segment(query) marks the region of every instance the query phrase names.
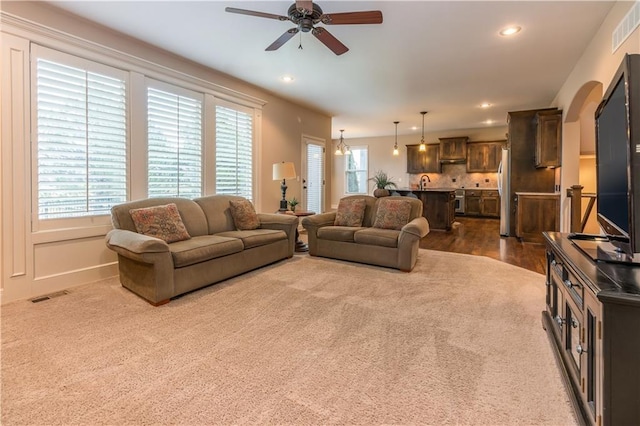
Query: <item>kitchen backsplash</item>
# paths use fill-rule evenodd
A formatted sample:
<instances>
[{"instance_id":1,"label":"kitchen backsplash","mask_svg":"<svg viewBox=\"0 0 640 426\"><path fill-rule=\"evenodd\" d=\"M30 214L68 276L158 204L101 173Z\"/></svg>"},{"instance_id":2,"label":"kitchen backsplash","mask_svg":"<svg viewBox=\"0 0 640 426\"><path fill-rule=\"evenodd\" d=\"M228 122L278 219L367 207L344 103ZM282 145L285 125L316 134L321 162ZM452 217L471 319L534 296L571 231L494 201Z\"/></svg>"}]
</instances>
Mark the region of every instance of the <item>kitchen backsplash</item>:
<instances>
[{"instance_id":1,"label":"kitchen backsplash","mask_svg":"<svg viewBox=\"0 0 640 426\"><path fill-rule=\"evenodd\" d=\"M466 173L466 164L442 164L442 173L427 173L431 181L428 185L429 188L473 188L477 187L482 188L497 188L497 173ZM410 188L417 188L419 184L421 174L408 174Z\"/></svg>"}]
</instances>

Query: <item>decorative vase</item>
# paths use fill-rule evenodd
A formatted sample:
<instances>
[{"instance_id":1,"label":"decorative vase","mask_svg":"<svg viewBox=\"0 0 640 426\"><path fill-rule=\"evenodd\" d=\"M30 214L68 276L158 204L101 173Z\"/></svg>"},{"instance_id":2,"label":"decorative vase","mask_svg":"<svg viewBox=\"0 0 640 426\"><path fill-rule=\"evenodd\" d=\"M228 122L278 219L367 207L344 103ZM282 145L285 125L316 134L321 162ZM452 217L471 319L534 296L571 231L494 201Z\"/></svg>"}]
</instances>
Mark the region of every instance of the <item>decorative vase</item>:
<instances>
[{"instance_id":1,"label":"decorative vase","mask_svg":"<svg viewBox=\"0 0 640 426\"><path fill-rule=\"evenodd\" d=\"M296 207L295 205L291 205L290 207L292 212L295 212L296 208Z\"/></svg>"},{"instance_id":2,"label":"decorative vase","mask_svg":"<svg viewBox=\"0 0 640 426\"><path fill-rule=\"evenodd\" d=\"M383 197L390 196L390 191L386 189L380 188L376 188L373 193L374 197L380 198Z\"/></svg>"}]
</instances>

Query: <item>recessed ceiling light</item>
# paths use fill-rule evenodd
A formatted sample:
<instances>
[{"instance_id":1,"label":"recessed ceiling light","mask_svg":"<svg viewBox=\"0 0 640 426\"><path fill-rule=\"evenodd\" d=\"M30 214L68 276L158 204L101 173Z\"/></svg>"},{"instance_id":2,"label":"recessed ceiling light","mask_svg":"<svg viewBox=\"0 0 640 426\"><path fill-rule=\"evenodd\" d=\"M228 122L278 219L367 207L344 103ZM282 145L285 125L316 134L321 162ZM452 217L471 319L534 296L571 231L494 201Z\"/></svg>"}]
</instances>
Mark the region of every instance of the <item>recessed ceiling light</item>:
<instances>
[{"instance_id":1,"label":"recessed ceiling light","mask_svg":"<svg viewBox=\"0 0 640 426\"><path fill-rule=\"evenodd\" d=\"M510 26L503 29L498 33L503 36L508 36L513 35L521 31L521 27L519 26Z\"/></svg>"},{"instance_id":2,"label":"recessed ceiling light","mask_svg":"<svg viewBox=\"0 0 640 426\"><path fill-rule=\"evenodd\" d=\"M484 120L484 124L490 125L494 123L494 121L490 119L489 119L485 121Z\"/></svg>"},{"instance_id":3,"label":"recessed ceiling light","mask_svg":"<svg viewBox=\"0 0 640 426\"><path fill-rule=\"evenodd\" d=\"M413 126L412 125L411 130L418 130L418 127L417 126Z\"/></svg>"},{"instance_id":4,"label":"recessed ceiling light","mask_svg":"<svg viewBox=\"0 0 640 426\"><path fill-rule=\"evenodd\" d=\"M481 104L480 107L483 108L488 108L492 105L489 103L485 102Z\"/></svg>"},{"instance_id":5,"label":"recessed ceiling light","mask_svg":"<svg viewBox=\"0 0 640 426\"><path fill-rule=\"evenodd\" d=\"M288 83L294 81L294 78L288 75L286 75L280 78L284 82Z\"/></svg>"}]
</instances>

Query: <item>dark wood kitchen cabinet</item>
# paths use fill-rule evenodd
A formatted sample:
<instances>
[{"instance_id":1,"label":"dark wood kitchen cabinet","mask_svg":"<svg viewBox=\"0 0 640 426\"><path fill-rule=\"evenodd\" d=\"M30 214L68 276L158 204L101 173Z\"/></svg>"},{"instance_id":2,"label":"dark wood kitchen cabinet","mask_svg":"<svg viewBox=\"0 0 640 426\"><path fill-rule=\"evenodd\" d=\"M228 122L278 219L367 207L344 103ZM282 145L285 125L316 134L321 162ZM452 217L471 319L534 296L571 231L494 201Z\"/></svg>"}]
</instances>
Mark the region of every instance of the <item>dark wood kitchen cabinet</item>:
<instances>
[{"instance_id":1,"label":"dark wood kitchen cabinet","mask_svg":"<svg viewBox=\"0 0 640 426\"><path fill-rule=\"evenodd\" d=\"M542 233L546 231L558 231L560 224L560 194L550 193L516 193L516 237L526 242L543 242Z\"/></svg>"},{"instance_id":2,"label":"dark wood kitchen cabinet","mask_svg":"<svg viewBox=\"0 0 640 426\"><path fill-rule=\"evenodd\" d=\"M465 192L465 215L470 216L499 217L500 215L500 198L497 190L476 189L467 189Z\"/></svg>"},{"instance_id":3,"label":"dark wood kitchen cabinet","mask_svg":"<svg viewBox=\"0 0 640 426\"><path fill-rule=\"evenodd\" d=\"M440 142L440 162L464 162L466 159L467 151L466 144L467 146L468 137L451 137L447 138L439 138Z\"/></svg>"},{"instance_id":4,"label":"dark wood kitchen cabinet","mask_svg":"<svg viewBox=\"0 0 640 426\"><path fill-rule=\"evenodd\" d=\"M473 142L467 143L467 148L466 171L469 173L480 172L478 173L494 172L498 172L498 167L502 157L501 155L501 151L505 141L492 141L490 142Z\"/></svg>"},{"instance_id":5,"label":"dark wood kitchen cabinet","mask_svg":"<svg viewBox=\"0 0 640 426\"><path fill-rule=\"evenodd\" d=\"M426 145L426 151L422 152L419 151L419 145L406 145L407 149L407 173L411 174L430 173L441 173L441 165L439 155L439 144L430 144Z\"/></svg>"},{"instance_id":6,"label":"dark wood kitchen cabinet","mask_svg":"<svg viewBox=\"0 0 640 426\"><path fill-rule=\"evenodd\" d=\"M567 235L556 232L545 232L543 236L546 244L547 263L546 274L546 308L542 313L542 322L559 363L550 364L549 368L559 368L565 382L571 402L582 424L597 426L624 425L640 425L640 409L638 405L640 392L640 297L640 267L616 263L596 262L576 245L596 250L600 243L596 240L570 240Z\"/></svg>"},{"instance_id":7,"label":"dark wood kitchen cabinet","mask_svg":"<svg viewBox=\"0 0 640 426\"><path fill-rule=\"evenodd\" d=\"M562 110L552 110L550 111L541 111L536 114L537 133L536 136L536 152L535 161L536 167L559 167L561 164L562 121Z\"/></svg>"}]
</instances>

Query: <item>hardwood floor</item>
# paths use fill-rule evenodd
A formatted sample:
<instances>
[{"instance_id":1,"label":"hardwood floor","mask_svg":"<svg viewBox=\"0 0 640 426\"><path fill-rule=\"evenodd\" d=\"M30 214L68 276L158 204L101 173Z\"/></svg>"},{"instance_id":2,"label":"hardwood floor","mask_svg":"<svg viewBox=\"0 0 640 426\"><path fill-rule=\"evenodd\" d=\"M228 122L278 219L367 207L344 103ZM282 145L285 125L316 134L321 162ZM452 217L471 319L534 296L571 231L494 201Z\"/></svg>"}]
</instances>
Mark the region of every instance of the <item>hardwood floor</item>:
<instances>
[{"instance_id":1,"label":"hardwood floor","mask_svg":"<svg viewBox=\"0 0 640 426\"><path fill-rule=\"evenodd\" d=\"M499 220L497 219L457 216L452 231L431 231L420 243L420 248L452 252L486 256L543 274L545 273L545 248L544 244L520 242L516 237L501 237L499 233Z\"/></svg>"}]
</instances>

